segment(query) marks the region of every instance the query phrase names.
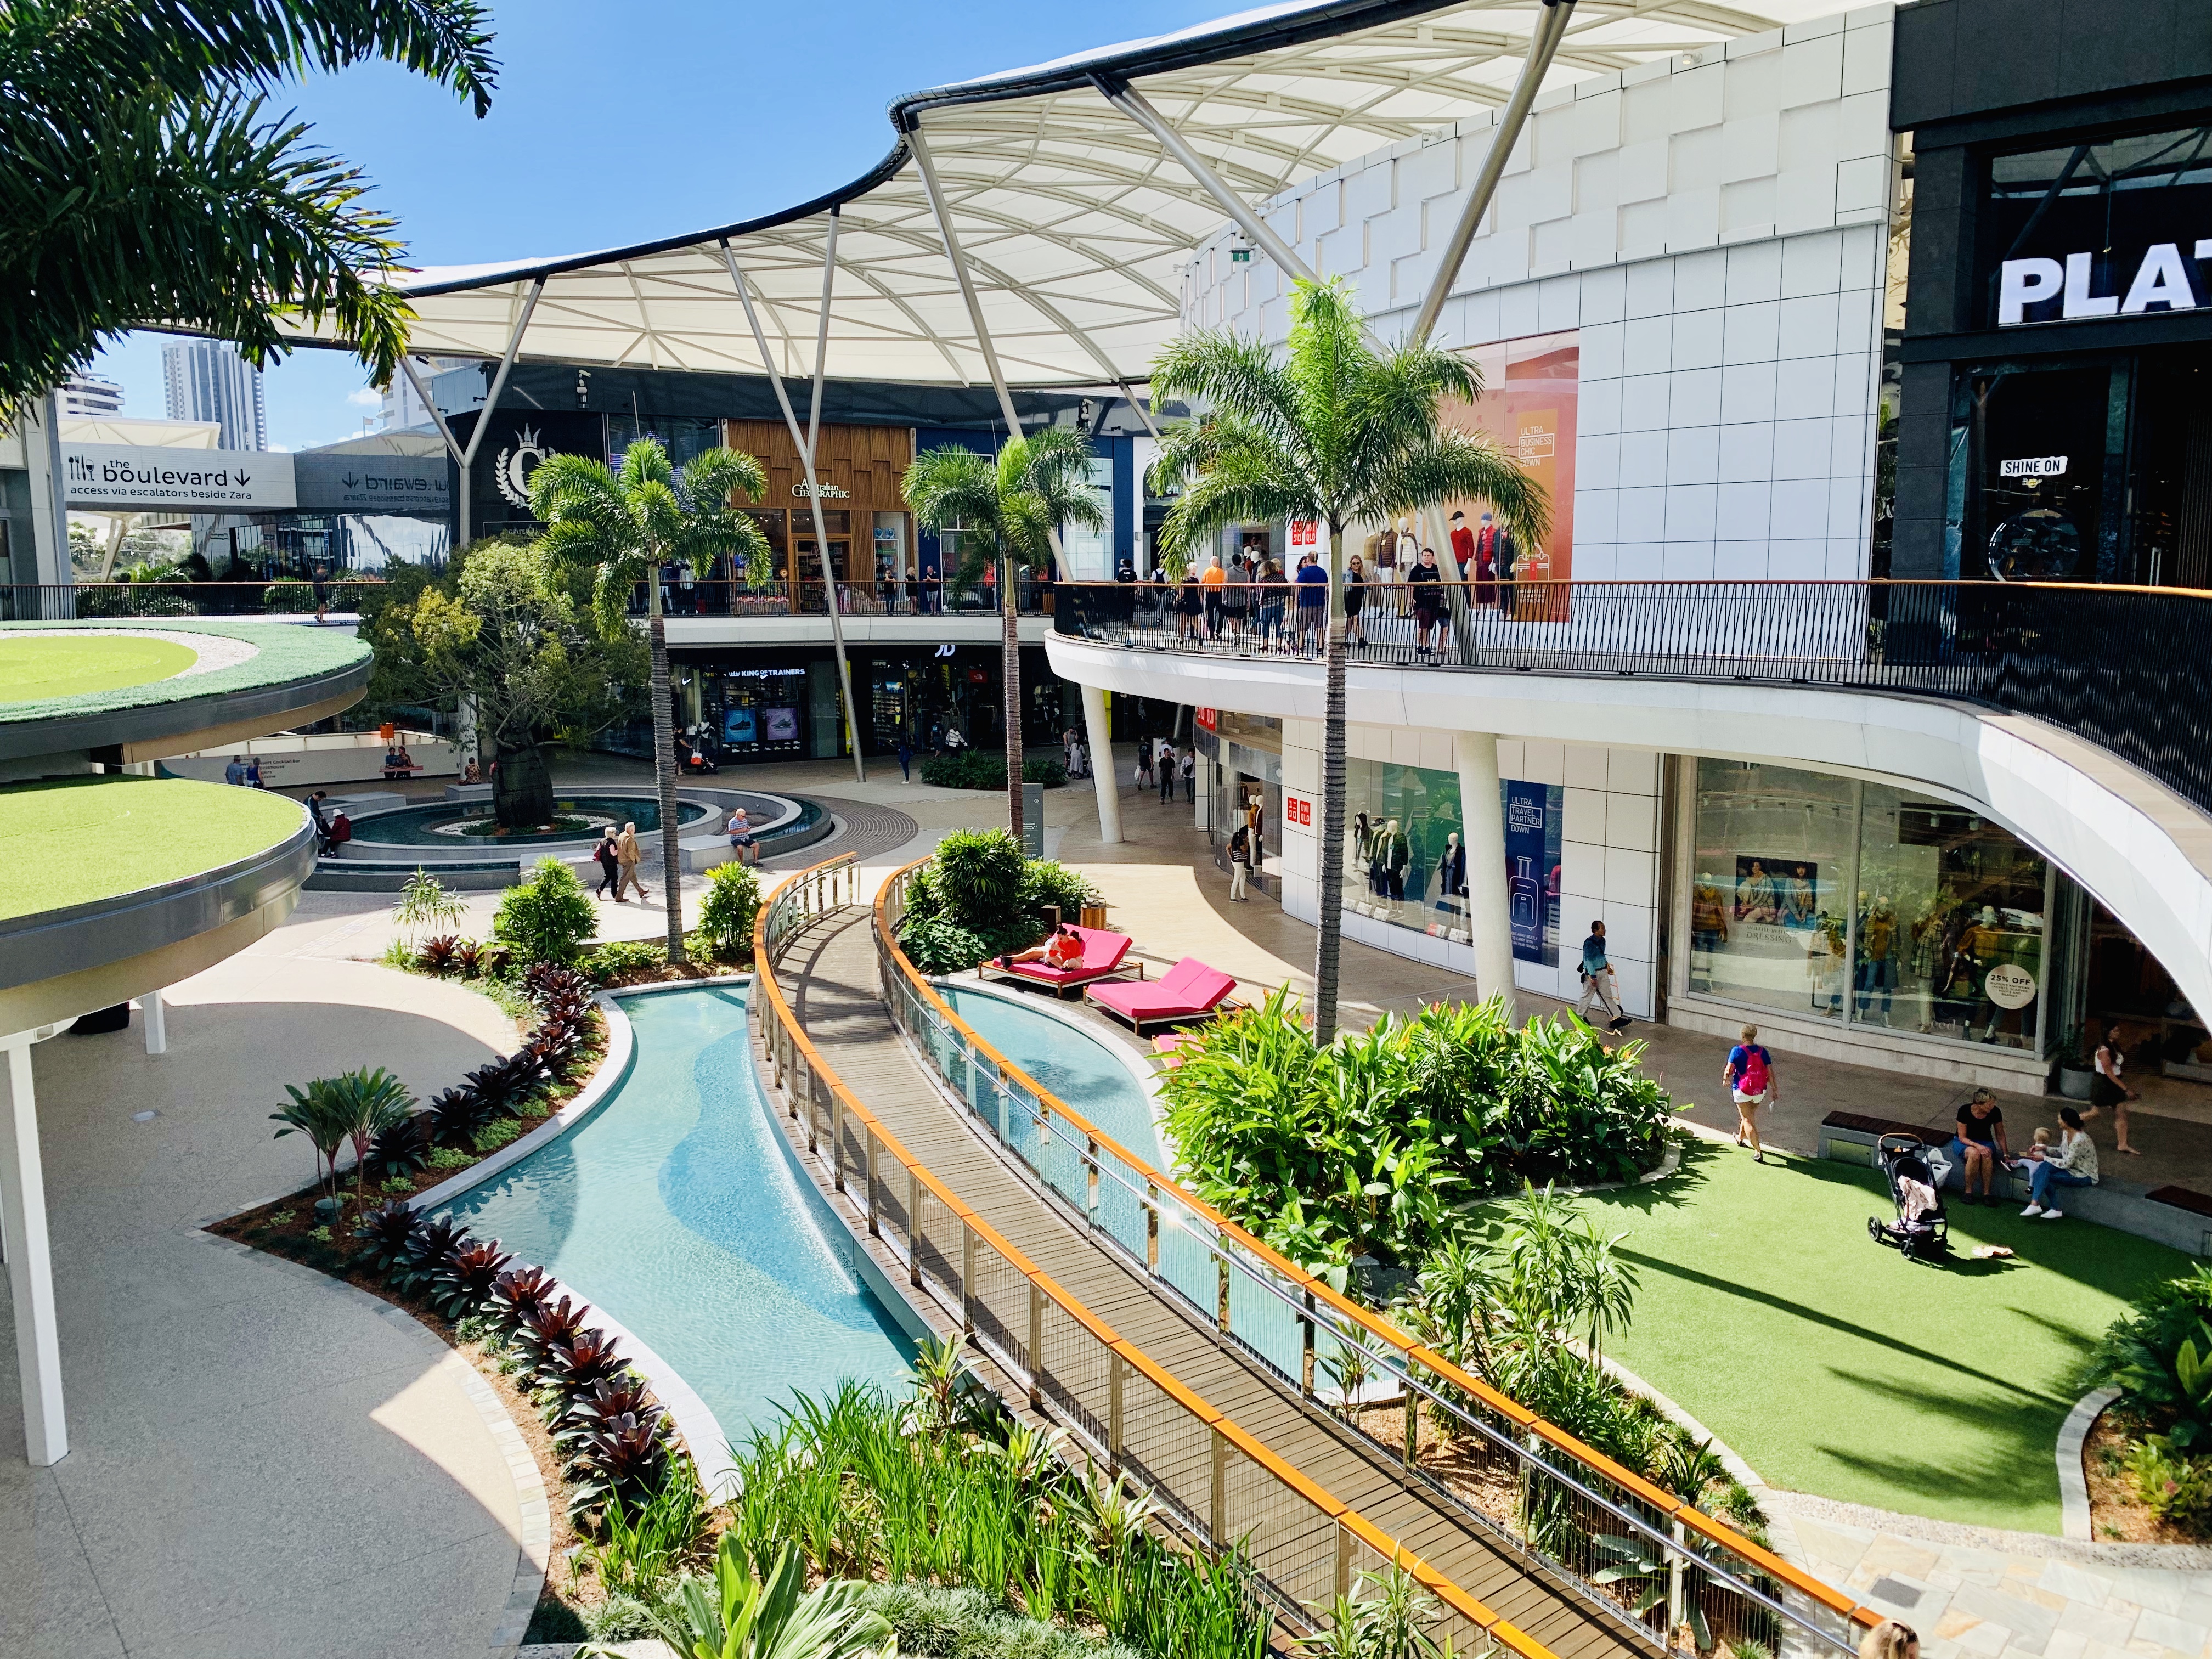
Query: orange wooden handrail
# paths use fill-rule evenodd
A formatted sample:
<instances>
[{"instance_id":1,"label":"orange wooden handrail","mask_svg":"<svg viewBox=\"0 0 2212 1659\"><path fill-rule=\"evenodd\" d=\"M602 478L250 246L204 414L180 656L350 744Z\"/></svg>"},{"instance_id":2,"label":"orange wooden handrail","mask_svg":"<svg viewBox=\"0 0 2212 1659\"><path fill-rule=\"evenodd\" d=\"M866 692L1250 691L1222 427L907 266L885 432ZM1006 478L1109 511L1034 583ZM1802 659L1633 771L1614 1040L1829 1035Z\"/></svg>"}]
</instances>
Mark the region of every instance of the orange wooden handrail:
<instances>
[{"instance_id":1,"label":"orange wooden handrail","mask_svg":"<svg viewBox=\"0 0 2212 1659\"><path fill-rule=\"evenodd\" d=\"M763 902L755 920L754 979L778 1024L802 1054L810 1069L891 1157L1024 1278L1170 1399L1295 1494L1311 1504L1386 1559L1406 1569L1443 1603L1523 1659L1558 1659L1558 1656L1297 1469L1182 1383L1059 1285L939 1181L850 1091L800 1027L776 974L767 937L774 907L808 877L842 859L789 875ZM909 1249L918 1218L909 1216Z\"/></svg>"},{"instance_id":2,"label":"orange wooden handrail","mask_svg":"<svg viewBox=\"0 0 2212 1659\"><path fill-rule=\"evenodd\" d=\"M931 860L926 856L894 871L879 890L872 908L877 935L910 985L977 1051L1034 1095L1052 1114L1113 1153L1136 1174L1212 1226L1247 1252L1406 1358L1663 1514L1741 1557L1756 1569L1859 1625L1872 1626L1885 1616L1777 1556L1753 1540L1604 1455L1409 1336L1388 1319L1346 1297L1259 1239L1066 1104L970 1027L908 960L891 931L886 908L892 889Z\"/></svg>"}]
</instances>

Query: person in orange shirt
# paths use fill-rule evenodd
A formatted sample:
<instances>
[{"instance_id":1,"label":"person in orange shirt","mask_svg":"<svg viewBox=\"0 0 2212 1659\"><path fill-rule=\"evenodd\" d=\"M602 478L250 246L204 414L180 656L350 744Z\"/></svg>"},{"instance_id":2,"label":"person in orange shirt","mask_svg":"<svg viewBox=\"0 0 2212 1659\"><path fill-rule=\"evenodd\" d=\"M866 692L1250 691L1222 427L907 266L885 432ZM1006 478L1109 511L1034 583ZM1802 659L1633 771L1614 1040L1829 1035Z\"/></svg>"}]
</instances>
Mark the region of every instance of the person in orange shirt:
<instances>
[{"instance_id":1,"label":"person in orange shirt","mask_svg":"<svg viewBox=\"0 0 2212 1659\"><path fill-rule=\"evenodd\" d=\"M1227 578L1221 555L1217 552L1212 556L1207 568L1201 574L1200 579L1204 598L1206 637L1217 640L1221 635L1224 612L1224 592Z\"/></svg>"}]
</instances>

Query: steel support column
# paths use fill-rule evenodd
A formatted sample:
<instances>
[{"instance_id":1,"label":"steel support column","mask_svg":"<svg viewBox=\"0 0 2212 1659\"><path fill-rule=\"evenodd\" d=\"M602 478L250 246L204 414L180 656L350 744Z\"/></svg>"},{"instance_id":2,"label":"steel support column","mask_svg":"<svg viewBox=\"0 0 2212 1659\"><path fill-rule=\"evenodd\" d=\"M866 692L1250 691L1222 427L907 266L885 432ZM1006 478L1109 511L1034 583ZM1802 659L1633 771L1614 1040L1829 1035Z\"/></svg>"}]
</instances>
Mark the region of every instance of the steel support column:
<instances>
[{"instance_id":1,"label":"steel support column","mask_svg":"<svg viewBox=\"0 0 2212 1659\"><path fill-rule=\"evenodd\" d=\"M518 355L523 337L546 283L542 276L532 284L466 447L459 445L407 355L401 356L400 366L421 398L459 470L459 484L456 510L456 536L453 550L457 552L471 541L471 522L470 488L472 463L480 447L490 418Z\"/></svg>"},{"instance_id":2,"label":"steel support column","mask_svg":"<svg viewBox=\"0 0 2212 1659\"><path fill-rule=\"evenodd\" d=\"M0 1039L5 1049L9 1085L8 1111L0 1122L0 1225L3 1227L22 1401L27 1462L34 1467L50 1467L68 1453L50 1245L30 1049L45 1028Z\"/></svg>"},{"instance_id":3,"label":"steel support column","mask_svg":"<svg viewBox=\"0 0 2212 1659\"><path fill-rule=\"evenodd\" d=\"M738 265L727 238L719 242L730 276L741 300L763 365L794 446L799 452L825 588L825 608L829 617L848 738L857 780L865 782L865 760L857 728L857 720L836 581L819 500L819 487L811 434L801 428L763 327L748 284ZM823 333L826 338L826 315L835 257L836 218L833 213L825 261ZM818 346L815 398L817 416L820 393L821 351Z\"/></svg>"}]
</instances>

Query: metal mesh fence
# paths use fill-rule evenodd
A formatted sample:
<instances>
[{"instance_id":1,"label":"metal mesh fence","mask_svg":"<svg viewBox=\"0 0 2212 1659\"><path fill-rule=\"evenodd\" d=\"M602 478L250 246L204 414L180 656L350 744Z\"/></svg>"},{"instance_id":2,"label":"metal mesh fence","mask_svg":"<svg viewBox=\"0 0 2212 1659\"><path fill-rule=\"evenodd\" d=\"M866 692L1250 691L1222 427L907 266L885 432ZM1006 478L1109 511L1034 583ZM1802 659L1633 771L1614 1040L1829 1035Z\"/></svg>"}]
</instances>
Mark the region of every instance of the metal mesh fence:
<instances>
[{"instance_id":1,"label":"metal mesh fence","mask_svg":"<svg viewBox=\"0 0 2212 1659\"><path fill-rule=\"evenodd\" d=\"M1244 1545L1255 1566L1294 1607L1324 1605L1333 1597L1338 1529L1335 1519L1233 1445L1226 1449L1223 1473L1224 1529L1229 1540Z\"/></svg>"},{"instance_id":2,"label":"metal mesh fence","mask_svg":"<svg viewBox=\"0 0 2212 1659\"><path fill-rule=\"evenodd\" d=\"M1048 1406L1101 1457L1109 1455L1108 1437L1109 1350L1097 1337L1057 1302L1046 1297L1041 1310L1042 1350L1036 1382Z\"/></svg>"}]
</instances>

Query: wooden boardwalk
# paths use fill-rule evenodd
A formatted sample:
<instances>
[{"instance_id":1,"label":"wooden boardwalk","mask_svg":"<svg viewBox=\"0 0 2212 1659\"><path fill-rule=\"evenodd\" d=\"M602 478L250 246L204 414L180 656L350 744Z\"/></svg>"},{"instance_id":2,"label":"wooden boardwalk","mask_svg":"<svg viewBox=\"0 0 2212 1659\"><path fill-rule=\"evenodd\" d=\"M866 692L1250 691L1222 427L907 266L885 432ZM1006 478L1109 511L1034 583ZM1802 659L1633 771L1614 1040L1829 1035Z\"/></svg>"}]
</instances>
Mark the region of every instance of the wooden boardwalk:
<instances>
[{"instance_id":1,"label":"wooden boardwalk","mask_svg":"<svg viewBox=\"0 0 2212 1659\"><path fill-rule=\"evenodd\" d=\"M1091 1312L1262 1443L1563 1659L1645 1659L1655 1651L1555 1586L1530 1576L1521 1557L1409 1483L1392 1463L1334 1427L1271 1376L1242 1359L1044 1200L948 1104L894 1026L880 998L870 911L859 906L832 913L794 933L777 958L777 975L807 1036L848 1088L942 1182Z\"/></svg>"}]
</instances>

